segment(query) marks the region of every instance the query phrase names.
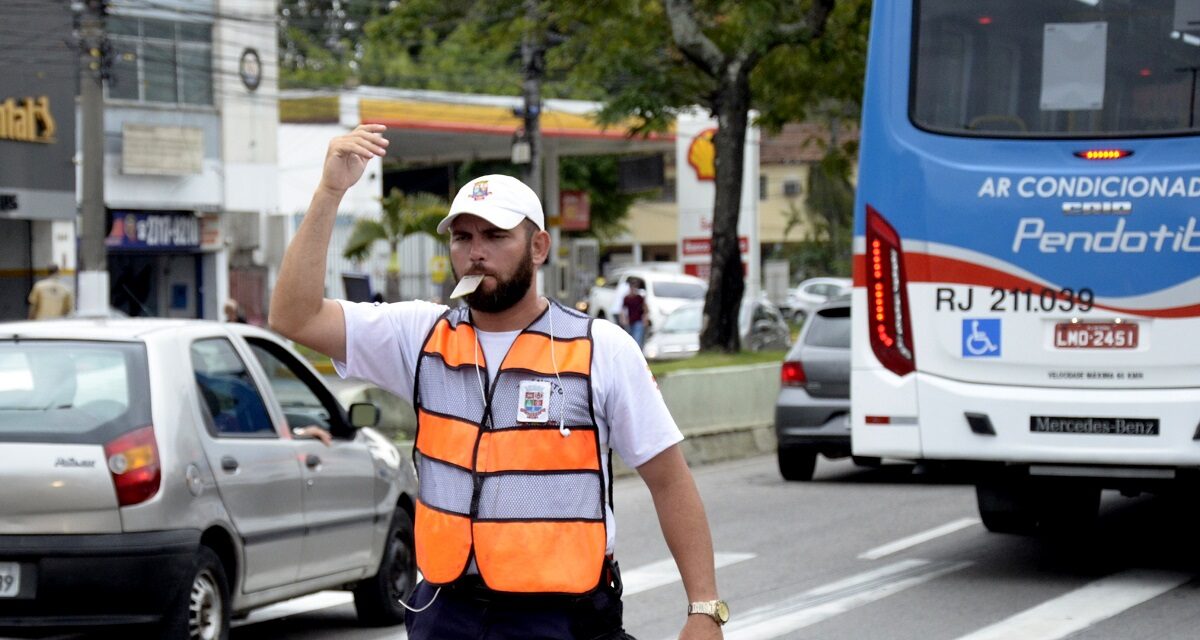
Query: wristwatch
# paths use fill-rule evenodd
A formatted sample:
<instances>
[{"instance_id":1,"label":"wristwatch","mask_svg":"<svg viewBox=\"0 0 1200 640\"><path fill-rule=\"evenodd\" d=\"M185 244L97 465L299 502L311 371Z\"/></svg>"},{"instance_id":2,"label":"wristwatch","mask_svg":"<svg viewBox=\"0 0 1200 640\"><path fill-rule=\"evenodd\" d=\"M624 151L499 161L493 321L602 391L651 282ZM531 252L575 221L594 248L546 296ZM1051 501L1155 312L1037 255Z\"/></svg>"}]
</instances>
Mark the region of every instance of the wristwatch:
<instances>
[{"instance_id":1,"label":"wristwatch","mask_svg":"<svg viewBox=\"0 0 1200 640\"><path fill-rule=\"evenodd\" d=\"M720 625L724 625L729 619L729 608L725 601L721 600L714 600L710 601L693 602L688 605L688 615L701 614L709 616L715 620Z\"/></svg>"}]
</instances>

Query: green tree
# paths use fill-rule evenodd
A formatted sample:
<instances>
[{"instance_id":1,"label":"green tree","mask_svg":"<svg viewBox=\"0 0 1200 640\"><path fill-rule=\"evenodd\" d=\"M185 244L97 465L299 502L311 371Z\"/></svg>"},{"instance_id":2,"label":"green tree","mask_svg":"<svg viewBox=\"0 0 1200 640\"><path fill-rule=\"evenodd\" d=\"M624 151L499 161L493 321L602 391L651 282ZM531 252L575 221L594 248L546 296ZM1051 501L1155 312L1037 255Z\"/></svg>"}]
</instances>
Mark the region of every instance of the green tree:
<instances>
[{"instance_id":1,"label":"green tree","mask_svg":"<svg viewBox=\"0 0 1200 640\"><path fill-rule=\"evenodd\" d=\"M736 315L744 285L736 236L744 156L744 138L751 108L759 112L758 122L770 131L790 122L828 113L856 113L863 75L869 0L635 0L597 0L586 5L572 3L573 11L566 24L588 24L551 55L578 62L571 73L593 77L606 94L605 118L612 123L631 116L640 116L644 130L666 127L678 111L700 105L716 117L716 200L714 208L713 259L701 344L705 350L737 350Z\"/></svg>"},{"instance_id":2,"label":"green tree","mask_svg":"<svg viewBox=\"0 0 1200 640\"><path fill-rule=\"evenodd\" d=\"M390 303L400 300L399 273L399 244L406 237L415 233L425 233L439 240L436 227L448 209L448 203L442 198L426 193L410 195L393 188L389 194L381 199L382 211L379 219L360 218L356 223L343 250L343 255L346 259L361 261L368 257L372 246L379 241L387 242L389 249L389 260L386 279L386 298Z\"/></svg>"}]
</instances>

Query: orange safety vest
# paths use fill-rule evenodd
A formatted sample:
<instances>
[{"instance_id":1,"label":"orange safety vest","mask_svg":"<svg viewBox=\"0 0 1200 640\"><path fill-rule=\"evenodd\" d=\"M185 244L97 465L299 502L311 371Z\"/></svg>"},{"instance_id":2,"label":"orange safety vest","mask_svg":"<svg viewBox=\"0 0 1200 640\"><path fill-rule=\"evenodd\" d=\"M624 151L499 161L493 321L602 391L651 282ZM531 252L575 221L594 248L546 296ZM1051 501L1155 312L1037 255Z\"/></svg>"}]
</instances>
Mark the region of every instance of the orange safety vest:
<instances>
[{"instance_id":1,"label":"orange safety vest","mask_svg":"<svg viewBox=\"0 0 1200 640\"><path fill-rule=\"evenodd\" d=\"M489 384L484 356L465 306L447 311L435 324L419 355L415 385L417 423L415 454L420 482L415 517L416 561L425 579L435 585L448 584L463 576L473 556L485 586L500 593L585 594L599 586L606 550L605 500L608 493L603 481L600 443L593 410L590 377L592 355L591 318L551 301L552 307L517 336L499 368L494 383ZM559 431L560 418L570 431L568 436ZM551 334L555 361L551 360Z\"/></svg>"}]
</instances>

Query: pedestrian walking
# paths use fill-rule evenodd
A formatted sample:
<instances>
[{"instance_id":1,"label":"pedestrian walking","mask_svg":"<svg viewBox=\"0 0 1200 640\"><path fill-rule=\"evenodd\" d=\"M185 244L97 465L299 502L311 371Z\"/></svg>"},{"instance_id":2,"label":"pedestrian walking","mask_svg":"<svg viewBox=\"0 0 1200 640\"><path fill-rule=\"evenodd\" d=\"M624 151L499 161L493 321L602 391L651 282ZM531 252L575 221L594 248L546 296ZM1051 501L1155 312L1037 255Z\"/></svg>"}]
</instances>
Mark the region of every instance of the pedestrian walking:
<instances>
[{"instance_id":1,"label":"pedestrian walking","mask_svg":"<svg viewBox=\"0 0 1200 640\"><path fill-rule=\"evenodd\" d=\"M647 322L646 305L644 293L644 282L639 278L629 278L630 292L623 298L623 310L624 323L630 334L634 339L640 350L644 345L645 335Z\"/></svg>"},{"instance_id":2,"label":"pedestrian walking","mask_svg":"<svg viewBox=\"0 0 1200 640\"><path fill-rule=\"evenodd\" d=\"M59 267L55 264L51 264L46 268L47 276L34 284L27 298L29 304L28 319L47 319L65 317L74 310L74 296L70 289L60 282L58 277Z\"/></svg>"},{"instance_id":3,"label":"pedestrian walking","mask_svg":"<svg viewBox=\"0 0 1200 640\"><path fill-rule=\"evenodd\" d=\"M323 299L326 255L339 202L373 157L382 157L388 144L382 125L364 125L330 142L320 183L297 234L286 251L272 299L269 323L279 333L330 356L341 376L364 378L412 402L419 418L415 445L420 484L415 514L416 560L424 578L406 604L408 636L411 640L473 638L624 639L609 451L614 451L646 481L655 502L660 526L681 574L688 601L679 603L681 639L718 639L728 610L717 594L711 536L700 497L678 445L682 438L632 338L615 324L589 317L537 294L533 284L551 249L542 207L535 193L514 177L485 175L462 186L437 232L450 234L450 259L458 284L453 295L467 302L454 308L418 300L380 305Z\"/></svg>"}]
</instances>

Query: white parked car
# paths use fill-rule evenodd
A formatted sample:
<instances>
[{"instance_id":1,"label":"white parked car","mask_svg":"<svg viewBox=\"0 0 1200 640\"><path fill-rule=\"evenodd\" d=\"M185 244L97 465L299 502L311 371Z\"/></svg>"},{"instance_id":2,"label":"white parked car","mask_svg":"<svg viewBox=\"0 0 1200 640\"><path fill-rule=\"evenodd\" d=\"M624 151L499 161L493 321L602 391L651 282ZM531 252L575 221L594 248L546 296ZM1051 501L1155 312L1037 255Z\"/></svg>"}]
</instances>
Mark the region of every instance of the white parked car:
<instances>
[{"instance_id":1,"label":"white parked car","mask_svg":"<svg viewBox=\"0 0 1200 640\"><path fill-rule=\"evenodd\" d=\"M655 331L672 311L689 302L703 299L707 291L707 281L693 276L649 269L630 268L621 270L613 279L592 288L589 298L588 312L592 316L617 322L624 298L629 292L629 278L640 278L645 284L644 294L650 326L648 333Z\"/></svg>"},{"instance_id":2,"label":"white parked car","mask_svg":"<svg viewBox=\"0 0 1200 640\"><path fill-rule=\"evenodd\" d=\"M411 462L373 428L380 414L374 404L358 403L344 410L312 367L274 334L246 324L154 319L89 320L0 323L0 610L0 628L144 623L157 625L156 638L227 638L230 619L261 606L326 589L352 589L361 621L392 625L403 621L400 601L416 583L412 517L417 485Z\"/></svg>"},{"instance_id":3,"label":"white parked car","mask_svg":"<svg viewBox=\"0 0 1200 640\"><path fill-rule=\"evenodd\" d=\"M797 286L789 290L786 303L782 307L784 312L794 321L798 322L807 317L820 306L833 299L848 293L852 287L852 282L851 278L829 277L810 278L802 282Z\"/></svg>"},{"instance_id":4,"label":"white parked car","mask_svg":"<svg viewBox=\"0 0 1200 640\"><path fill-rule=\"evenodd\" d=\"M690 357L699 353L699 338L703 314L703 300L684 304L667 316L657 332L647 338L642 352L648 360L666 360ZM790 341L790 329L779 310L764 297L754 301L743 299L739 309L738 323L740 343L744 351L784 350L788 348Z\"/></svg>"}]
</instances>

